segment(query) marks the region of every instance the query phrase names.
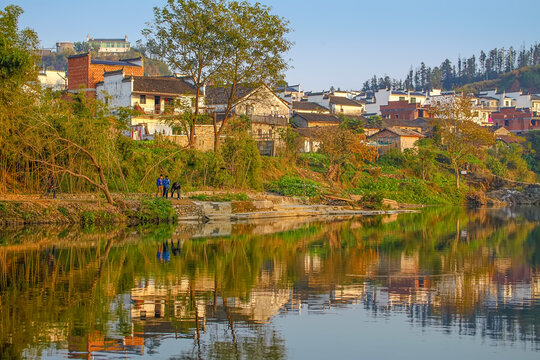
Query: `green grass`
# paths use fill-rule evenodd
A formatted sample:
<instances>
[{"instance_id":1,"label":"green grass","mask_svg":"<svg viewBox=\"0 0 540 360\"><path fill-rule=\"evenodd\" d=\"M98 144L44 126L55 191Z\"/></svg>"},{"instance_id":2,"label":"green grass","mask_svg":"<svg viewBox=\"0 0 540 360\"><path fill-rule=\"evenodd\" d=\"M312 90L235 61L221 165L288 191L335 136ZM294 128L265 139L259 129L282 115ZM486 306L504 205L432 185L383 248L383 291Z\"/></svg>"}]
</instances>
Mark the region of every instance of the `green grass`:
<instances>
[{"instance_id":1,"label":"green grass","mask_svg":"<svg viewBox=\"0 0 540 360\"><path fill-rule=\"evenodd\" d=\"M384 198L394 200L403 203L428 204L460 204L463 200L463 192L458 192L455 188L453 181L443 177L437 177L431 182L425 181L421 179L411 177L403 178L391 178L382 176L376 179L369 176L363 176L357 183L355 188L348 190L349 193L359 195L367 195L378 194Z\"/></svg>"},{"instance_id":2,"label":"green grass","mask_svg":"<svg viewBox=\"0 0 540 360\"><path fill-rule=\"evenodd\" d=\"M268 191L280 194L286 196L298 196L313 197L317 196L321 194L322 188L321 184L315 181L308 179L304 179L294 176L285 176L280 179L276 181L269 182L265 185L265 189Z\"/></svg>"}]
</instances>

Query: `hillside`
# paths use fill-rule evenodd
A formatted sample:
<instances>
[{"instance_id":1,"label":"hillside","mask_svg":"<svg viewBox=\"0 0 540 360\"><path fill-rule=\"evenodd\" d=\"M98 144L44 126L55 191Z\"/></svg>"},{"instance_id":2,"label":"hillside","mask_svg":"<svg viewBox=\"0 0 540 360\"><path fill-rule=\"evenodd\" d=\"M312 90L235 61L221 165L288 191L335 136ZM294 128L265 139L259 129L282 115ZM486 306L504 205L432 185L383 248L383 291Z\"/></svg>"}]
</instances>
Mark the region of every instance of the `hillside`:
<instances>
[{"instance_id":1,"label":"hillside","mask_svg":"<svg viewBox=\"0 0 540 360\"><path fill-rule=\"evenodd\" d=\"M495 79L470 83L462 86L456 89L458 91L462 91L468 93L477 93L482 90L492 89L496 88L500 91L512 92L522 90L533 94L540 93L540 65L533 66L521 67L520 69L501 74Z\"/></svg>"},{"instance_id":2,"label":"hillside","mask_svg":"<svg viewBox=\"0 0 540 360\"><path fill-rule=\"evenodd\" d=\"M92 52L92 57L110 60L117 60L123 58L133 58L142 56L144 59L144 71L145 75L170 75L171 73L167 65L163 61L146 57L143 56L141 52L136 49L132 48L129 52L120 54L99 54L96 52ZM48 70L52 70L67 71L68 64L67 59L68 56L73 55L70 53L53 53L50 55L41 56L42 63L40 67L44 67Z\"/></svg>"}]
</instances>

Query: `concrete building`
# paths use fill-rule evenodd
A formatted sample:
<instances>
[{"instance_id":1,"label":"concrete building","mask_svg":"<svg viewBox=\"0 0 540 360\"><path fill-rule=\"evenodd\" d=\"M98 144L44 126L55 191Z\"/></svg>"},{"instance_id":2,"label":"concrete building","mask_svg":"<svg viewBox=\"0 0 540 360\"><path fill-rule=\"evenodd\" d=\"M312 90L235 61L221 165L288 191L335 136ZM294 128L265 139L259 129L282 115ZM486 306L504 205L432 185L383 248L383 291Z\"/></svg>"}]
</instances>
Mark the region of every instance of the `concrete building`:
<instances>
[{"instance_id":1,"label":"concrete building","mask_svg":"<svg viewBox=\"0 0 540 360\"><path fill-rule=\"evenodd\" d=\"M156 77L125 75L125 69L104 72L104 81L97 83L97 97L108 104L114 110L123 107L135 109L139 114L132 117L130 124L133 128L132 137L137 140L150 139L156 134L171 136L183 134L173 129L166 121L166 116L181 113L181 108L192 107L196 89L186 78L168 77ZM204 101L201 97L200 105L204 105Z\"/></svg>"},{"instance_id":2,"label":"concrete building","mask_svg":"<svg viewBox=\"0 0 540 360\"><path fill-rule=\"evenodd\" d=\"M333 95L329 97L329 106L330 110L333 114L356 115L362 115L365 111L365 104L361 102L355 101L350 99L345 96Z\"/></svg>"},{"instance_id":3,"label":"concrete building","mask_svg":"<svg viewBox=\"0 0 540 360\"><path fill-rule=\"evenodd\" d=\"M105 38L90 38L88 34L86 40L88 44L89 48L94 49L100 53L122 53L130 51L130 44L127 39L127 34L124 39L120 38L107 39Z\"/></svg>"},{"instance_id":4,"label":"concrete building","mask_svg":"<svg viewBox=\"0 0 540 360\"><path fill-rule=\"evenodd\" d=\"M65 71L43 70L45 71L40 71L38 75L38 79L43 87L49 88L55 91L62 91L67 89L68 79Z\"/></svg>"}]
</instances>

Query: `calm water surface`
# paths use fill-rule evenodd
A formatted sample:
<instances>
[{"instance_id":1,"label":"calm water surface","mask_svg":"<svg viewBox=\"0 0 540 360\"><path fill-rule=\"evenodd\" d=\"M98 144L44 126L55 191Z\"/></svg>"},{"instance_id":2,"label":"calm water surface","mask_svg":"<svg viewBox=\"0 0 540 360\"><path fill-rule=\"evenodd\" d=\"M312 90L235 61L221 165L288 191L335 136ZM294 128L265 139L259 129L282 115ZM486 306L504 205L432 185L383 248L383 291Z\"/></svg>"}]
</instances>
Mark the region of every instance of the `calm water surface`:
<instances>
[{"instance_id":1,"label":"calm water surface","mask_svg":"<svg viewBox=\"0 0 540 360\"><path fill-rule=\"evenodd\" d=\"M108 229L38 228L0 231L0 358L89 359L358 359L367 358L390 359L540 359L540 209L508 210L429 209L418 214L302 223L299 219L266 223L161 226L132 229Z\"/></svg>"}]
</instances>

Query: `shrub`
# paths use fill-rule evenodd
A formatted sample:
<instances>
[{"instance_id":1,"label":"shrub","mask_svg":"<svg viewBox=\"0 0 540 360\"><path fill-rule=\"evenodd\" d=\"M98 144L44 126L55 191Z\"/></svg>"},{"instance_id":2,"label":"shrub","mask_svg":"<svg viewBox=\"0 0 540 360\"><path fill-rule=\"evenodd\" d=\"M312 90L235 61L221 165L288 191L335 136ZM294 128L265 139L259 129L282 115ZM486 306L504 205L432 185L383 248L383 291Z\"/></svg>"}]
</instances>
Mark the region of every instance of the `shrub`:
<instances>
[{"instance_id":1,"label":"shrub","mask_svg":"<svg viewBox=\"0 0 540 360\"><path fill-rule=\"evenodd\" d=\"M177 216L175 209L169 201L163 198L154 198L152 199L144 199L141 206L140 210L137 214L137 218L143 223L148 222L152 222L156 223L163 222L171 222L175 220Z\"/></svg>"},{"instance_id":2,"label":"shrub","mask_svg":"<svg viewBox=\"0 0 540 360\"><path fill-rule=\"evenodd\" d=\"M64 207L60 207L57 209L62 215L67 216L68 216L68 210Z\"/></svg>"}]
</instances>

